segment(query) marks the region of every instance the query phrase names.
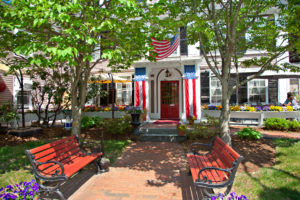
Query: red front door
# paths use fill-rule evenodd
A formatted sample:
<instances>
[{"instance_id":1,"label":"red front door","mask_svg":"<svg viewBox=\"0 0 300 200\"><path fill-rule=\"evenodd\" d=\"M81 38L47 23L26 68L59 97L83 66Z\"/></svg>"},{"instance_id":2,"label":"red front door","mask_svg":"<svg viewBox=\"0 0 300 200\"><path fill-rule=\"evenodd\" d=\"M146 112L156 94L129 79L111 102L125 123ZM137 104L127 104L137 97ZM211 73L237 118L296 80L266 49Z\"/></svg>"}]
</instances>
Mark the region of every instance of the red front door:
<instances>
[{"instance_id":1,"label":"red front door","mask_svg":"<svg viewBox=\"0 0 300 200\"><path fill-rule=\"evenodd\" d=\"M169 118L178 119L179 117L179 81L161 81L161 118L166 118L171 119Z\"/></svg>"}]
</instances>

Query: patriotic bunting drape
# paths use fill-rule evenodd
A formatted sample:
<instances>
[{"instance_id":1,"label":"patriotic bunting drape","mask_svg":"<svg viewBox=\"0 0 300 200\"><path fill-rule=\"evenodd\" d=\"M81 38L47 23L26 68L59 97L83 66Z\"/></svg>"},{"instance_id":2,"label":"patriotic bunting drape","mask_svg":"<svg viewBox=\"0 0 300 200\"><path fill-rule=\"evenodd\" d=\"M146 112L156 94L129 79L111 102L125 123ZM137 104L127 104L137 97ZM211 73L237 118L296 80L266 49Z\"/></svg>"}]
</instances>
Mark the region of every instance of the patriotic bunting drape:
<instances>
[{"instance_id":1,"label":"patriotic bunting drape","mask_svg":"<svg viewBox=\"0 0 300 200\"><path fill-rule=\"evenodd\" d=\"M151 38L152 40L152 44L154 47L154 52L158 54L156 57L156 60L161 60L168 57L169 56L176 50L179 44L179 35L177 34L170 40L172 41L166 40L156 40L155 38Z\"/></svg>"},{"instance_id":2,"label":"patriotic bunting drape","mask_svg":"<svg viewBox=\"0 0 300 200\"><path fill-rule=\"evenodd\" d=\"M144 111L145 108L146 110L146 69L144 68L136 68L135 71L135 106L142 107Z\"/></svg>"},{"instance_id":3,"label":"patriotic bunting drape","mask_svg":"<svg viewBox=\"0 0 300 200\"><path fill-rule=\"evenodd\" d=\"M195 66L193 65L186 65L184 66L185 88L185 98L186 116L187 118L195 116L197 119L197 110L196 91L196 79Z\"/></svg>"}]
</instances>

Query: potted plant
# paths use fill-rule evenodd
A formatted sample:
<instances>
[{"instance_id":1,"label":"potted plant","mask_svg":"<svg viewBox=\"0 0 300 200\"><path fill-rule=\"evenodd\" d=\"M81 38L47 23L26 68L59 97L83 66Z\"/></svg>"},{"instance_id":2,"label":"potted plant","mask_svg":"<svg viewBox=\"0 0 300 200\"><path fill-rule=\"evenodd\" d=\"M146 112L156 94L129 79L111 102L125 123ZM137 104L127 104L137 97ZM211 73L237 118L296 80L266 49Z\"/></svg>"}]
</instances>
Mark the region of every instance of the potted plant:
<instances>
[{"instance_id":1,"label":"potted plant","mask_svg":"<svg viewBox=\"0 0 300 200\"><path fill-rule=\"evenodd\" d=\"M178 124L177 128L178 132L178 133L180 136L184 136L187 129L187 126L184 124Z\"/></svg>"},{"instance_id":2,"label":"potted plant","mask_svg":"<svg viewBox=\"0 0 300 200\"><path fill-rule=\"evenodd\" d=\"M196 120L196 117L191 115L188 117L189 124L192 125L194 124L194 120Z\"/></svg>"},{"instance_id":3,"label":"potted plant","mask_svg":"<svg viewBox=\"0 0 300 200\"><path fill-rule=\"evenodd\" d=\"M128 107L127 111L129 111L127 112L131 115L132 119L132 123L130 124L135 125L139 125L140 123L140 116L142 112L142 109L140 107L136 107L132 106L133 107Z\"/></svg>"}]
</instances>

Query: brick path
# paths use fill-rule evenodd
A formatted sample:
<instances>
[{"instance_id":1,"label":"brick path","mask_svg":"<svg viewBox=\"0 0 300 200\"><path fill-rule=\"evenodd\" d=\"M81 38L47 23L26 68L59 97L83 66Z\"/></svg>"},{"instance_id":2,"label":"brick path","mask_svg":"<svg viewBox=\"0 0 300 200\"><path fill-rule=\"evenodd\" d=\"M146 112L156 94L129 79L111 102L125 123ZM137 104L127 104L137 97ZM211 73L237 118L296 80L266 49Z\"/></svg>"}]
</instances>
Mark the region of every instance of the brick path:
<instances>
[{"instance_id":1,"label":"brick path","mask_svg":"<svg viewBox=\"0 0 300 200\"><path fill-rule=\"evenodd\" d=\"M187 165L182 145L176 143L144 142L138 142L130 145L122 154L120 158L114 163L109 172L102 174L93 176L80 187L69 199L70 200L135 200L187 200L202 199L202 192L194 187L191 177L187 175Z\"/></svg>"}]
</instances>

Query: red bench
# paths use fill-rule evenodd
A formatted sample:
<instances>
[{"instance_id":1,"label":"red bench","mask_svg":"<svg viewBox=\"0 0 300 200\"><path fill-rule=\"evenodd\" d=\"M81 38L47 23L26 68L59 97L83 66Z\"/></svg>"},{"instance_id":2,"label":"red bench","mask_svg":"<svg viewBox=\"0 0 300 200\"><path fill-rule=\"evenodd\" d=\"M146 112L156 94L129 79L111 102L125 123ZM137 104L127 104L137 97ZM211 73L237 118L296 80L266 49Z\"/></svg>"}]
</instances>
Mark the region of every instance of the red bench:
<instances>
[{"instance_id":1,"label":"red bench","mask_svg":"<svg viewBox=\"0 0 300 200\"><path fill-rule=\"evenodd\" d=\"M97 166L97 173L102 172L99 160L102 157L103 147L102 148L96 143L95 143L99 149L99 153L88 153L83 149L83 145L92 143L80 143L78 138L74 136L71 136L66 138L55 141L30 150L25 151L30 160L35 177L40 187L40 192L54 192L58 194L61 199L65 199L63 194L59 190L58 188L60 184L66 181L73 175L87 165L92 162ZM48 186L43 182L57 182L56 186ZM103 139L101 144L103 145Z\"/></svg>"},{"instance_id":2,"label":"red bench","mask_svg":"<svg viewBox=\"0 0 300 200\"><path fill-rule=\"evenodd\" d=\"M244 158L241 156L222 140L218 137L215 137L211 144L193 143L190 147L190 153L187 154L187 159L190 166L190 170L194 183L198 187L202 187L204 191L205 195L210 197L216 195L208 191L207 189L222 188L227 187L226 191L222 194L225 196L230 192L235 176L238 167L240 163ZM209 152L205 154L199 154L197 148L200 146L206 146L210 148Z\"/></svg>"}]
</instances>

